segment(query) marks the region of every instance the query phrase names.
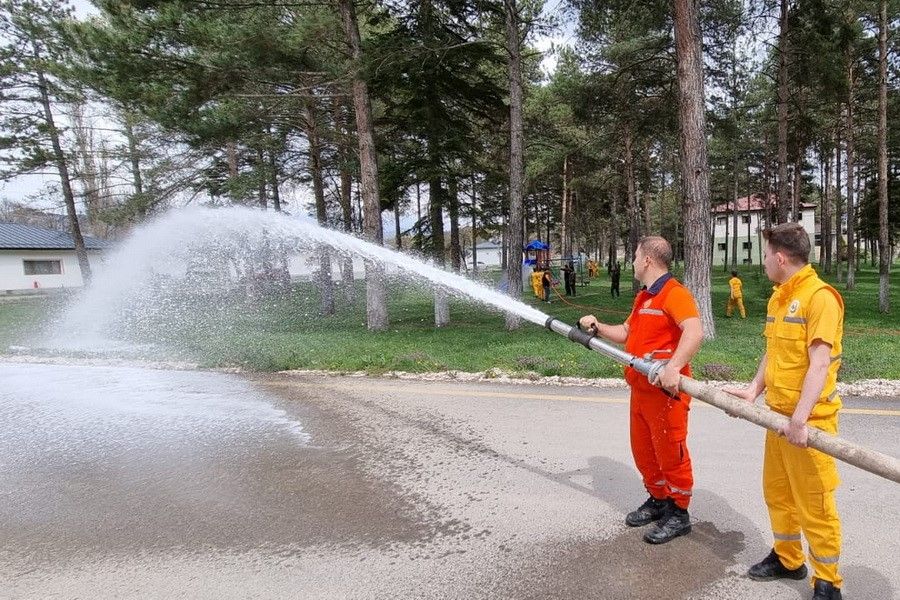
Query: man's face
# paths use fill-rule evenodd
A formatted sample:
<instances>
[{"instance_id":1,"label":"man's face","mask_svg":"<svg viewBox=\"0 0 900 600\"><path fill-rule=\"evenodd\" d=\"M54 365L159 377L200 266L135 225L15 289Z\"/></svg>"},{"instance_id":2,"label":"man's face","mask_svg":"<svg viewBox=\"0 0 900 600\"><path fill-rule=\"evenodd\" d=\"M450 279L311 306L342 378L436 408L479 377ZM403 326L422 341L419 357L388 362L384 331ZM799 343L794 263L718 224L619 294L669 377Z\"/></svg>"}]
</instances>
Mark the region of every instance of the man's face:
<instances>
[{"instance_id":1,"label":"man's face","mask_svg":"<svg viewBox=\"0 0 900 600\"><path fill-rule=\"evenodd\" d=\"M782 254L774 250L768 242L766 242L764 250L763 264L767 276L773 283L781 283L783 268L784 258Z\"/></svg>"},{"instance_id":2,"label":"man's face","mask_svg":"<svg viewBox=\"0 0 900 600\"><path fill-rule=\"evenodd\" d=\"M635 277L641 281L648 265L649 261L647 257L644 253L642 247L639 246L635 252L633 263Z\"/></svg>"}]
</instances>

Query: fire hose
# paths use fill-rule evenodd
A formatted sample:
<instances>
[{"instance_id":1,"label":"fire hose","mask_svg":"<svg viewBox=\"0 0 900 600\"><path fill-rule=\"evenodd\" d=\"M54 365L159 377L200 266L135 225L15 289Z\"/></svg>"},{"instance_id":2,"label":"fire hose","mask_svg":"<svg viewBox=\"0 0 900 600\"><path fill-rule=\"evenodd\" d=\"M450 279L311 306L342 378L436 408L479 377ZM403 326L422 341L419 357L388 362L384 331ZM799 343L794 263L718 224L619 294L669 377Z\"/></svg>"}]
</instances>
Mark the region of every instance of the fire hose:
<instances>
[{"instance_id":1,"label":"fire hose","mask_svg":"<svg viewBox=\"0 0 900 600\"><path fill-rule=\"evenodd\" d=\"M900 461L893 457L861 446L813 427L808 427L808 446L849 464L900 484ZM740 418L775 432L780 432L789 422L788 418L775 412L731 396L709 385L682 375L679 384L679 389L692 397L719 408L731 416ZM545 323L546 328L563 336L619 363L633 368L644 375L652 382L661 372L667 361L635 356L601 340L590 332L584 332L551 316Z\"/></svg>"}]
</instances>

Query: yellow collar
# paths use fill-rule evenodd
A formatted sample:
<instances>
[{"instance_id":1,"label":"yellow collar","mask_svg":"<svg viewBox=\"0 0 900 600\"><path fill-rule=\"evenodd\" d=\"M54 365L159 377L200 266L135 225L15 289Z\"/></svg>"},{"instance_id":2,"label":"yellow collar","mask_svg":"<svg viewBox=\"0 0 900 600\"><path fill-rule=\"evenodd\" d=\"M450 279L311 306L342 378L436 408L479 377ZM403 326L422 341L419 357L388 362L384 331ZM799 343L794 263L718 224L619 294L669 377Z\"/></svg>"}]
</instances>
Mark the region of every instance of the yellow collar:
<instances>
[{"instance_id":1,"label":"yellow collar","mask_svg":"<svg viewBox=\"0 0 900 600\"><path fill-rule=\"evenodd\" d=\"M797 289L811 277L817 276L811 264L807 264L791 276L788 280L781 284L773 286L774 299L782 305L794 292Z\"/></svg>"}]
</instances>

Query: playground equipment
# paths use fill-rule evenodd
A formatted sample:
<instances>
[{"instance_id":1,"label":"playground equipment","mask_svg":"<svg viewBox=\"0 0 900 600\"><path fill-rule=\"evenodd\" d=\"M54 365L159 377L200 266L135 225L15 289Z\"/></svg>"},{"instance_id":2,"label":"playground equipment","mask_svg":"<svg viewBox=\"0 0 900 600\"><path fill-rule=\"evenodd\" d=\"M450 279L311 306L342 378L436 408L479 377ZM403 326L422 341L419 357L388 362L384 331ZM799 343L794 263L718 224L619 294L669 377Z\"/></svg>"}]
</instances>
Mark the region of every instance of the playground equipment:
<instances>
[{"instance_id":1,"label":"playground equipment","mask_svg":"<svg viewBox=\"0 0 900 600\"><path fill-rule=\"evenodd\" d=\"M523 249L525 254L524 264L532 266L534 270L543 269L548 268L550 261L550 245L539 240L535 240L528 243Z\"/></svg>"},{"instance_id":2,"label":"playground equipment","mask_svg":"<svg viewBox=\"0 0 900 600\"><path fill-rule=\"evenodd\" d=\"M900 461L893 457L858 445L810 426L807 445L837 459L900 484ZM693 397L722 410L731 416L738 417L778 433L790 420L783 415L730 396L708 385L682 375L678 388ZM545 323L546 328L624 365L630 366L647 377L652 382L660 372L667 361L638 357L600 340L591 332L586 332L564 323L550 316Z\"/></svg>"}]
</instances>

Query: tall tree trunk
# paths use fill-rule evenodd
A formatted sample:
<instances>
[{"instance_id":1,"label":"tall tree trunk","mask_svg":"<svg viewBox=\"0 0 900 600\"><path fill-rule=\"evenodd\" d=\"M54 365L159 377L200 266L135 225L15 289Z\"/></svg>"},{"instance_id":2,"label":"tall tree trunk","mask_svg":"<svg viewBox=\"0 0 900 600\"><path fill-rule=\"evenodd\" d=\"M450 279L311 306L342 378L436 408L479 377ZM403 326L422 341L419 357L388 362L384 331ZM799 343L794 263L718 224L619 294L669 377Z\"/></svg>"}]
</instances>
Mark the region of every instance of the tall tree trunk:
<instances>
[{"instance_id":1,"label":"tall tree trunk","mask_svg":"<svg viewBox=\"0 0 900 600\"><path fill-rule=\"evenodd\" d=\"M281 212L282 208L281 203L279 187L279 176L276 152L274 148L268 149L269 182L272 189L272 195L273 207L276 212Z\"/></svg>"},{"instance_id":2,"label":"tall tree trunk","mask_svg":"<svg viewBox=\"0 0 900 600\"><path fill-rule=\"evenodd\" d=\"M615 265L618 260L619 230L620 200L618 192L614 191L610 197L611 207L609 217L608 261L607 262L608 267Z\"/></svg>"},{"instance_id":3,"label":"tall tree trunk","mask_svg":"<svg viewBox=\"0 0 900 600\"><path fill-rule=\"evenodd\" d=\"M793 187L791 208L792 212L790 222L800 222L802 218L803 176L803 168L806 156L806 144L802 130L795 133L795 150L793 174ZM795 122L802 122L806 109L806 95L804 86L800 84L796 93L797 102Z\"/></svg>"},{"instance_id":4,"label":"tall tree trunk","mask_svg":"<svg viewBox=\"0 0 900 600\"><path fill-rule=\"evenodd\" d=\"M363 223L363 209L361 189L361 181L357 181L355 192L356 216L356 230L362 233L364 228Z\"/></svg>"},{"instance_id":5,"label":"tall tree trunk","mask_svg":"<svg viewBox=\"0 0 900 600\"><path fill-rule=\"evenodd\" d=\"M435 265L442 267L446 265L445 238L444 234L443 207L444 191L440 177L433 177L429 183L429 206L432 235L432 257ZM434 291L434 325L439 328L448 325L450 321L449 301L444 288L436 287Z\"/></svg>"},{"instance_id":6,"label":"tall tree trunk","mask_svg":"<svg viewBox=\"0 0 900 600\"><path fill-rule=\"evenodd\" d=\"M234 141L228 141L226 144L226 154L229 174L229 178L232 182L237 178L239 174L238 153L236 145ZM231 195L232 200L237 200L234 190L232 190Z\"/></svg>"},{"instance_id":7,"label":"tall tree trunk","mask_svg":"<svg viewBox=\"0 0 900 600\"><path fill-rule=\"evenodd\" d=\"M478 237L477 232L477 200L476 181L474 173L471 176L471 217L472 239L472 273L473 277L478 274L477 259L477 241Z\"/></svg>"},{"instance_id":8,"label":"tall tree trunk","mask_svg":"<svg viewBox=\"0 0 900 600\"><path fill-rule=\"evenodd\" d=\"M83 202L84 202L89 229L96 235L100 224L100 213L103 207L103 193L98 181L98 171L95 156L96 151L91 128L84 120L84 104L80 102L74 102L71 108L72 130L74 134L78 154L75 161L77 177L81 182Z\"/></svg>"},{"instance_id":9,"label":"tall tree trunk","mask_svg":"<svg viewBox=\"0 0 900 600\"><path fill-rule=\"evenodd\" d=\"M666 236L665 229L665 225L667 221L667 200L666 196L667 192L667 173L666 169L668 154L667 145L662 144L659 163L659 194L657 203L658 229L657 233L662 236Z\"/></svg>"},{"instance_id":10,"label":"tall tree trunk","mask_svg":"<svg viewBox=\"0 0 900 600\"><path fill-rule=\"evenodd\" d=\"M854 141L855 135L853 117L853 77L851 65L848 80L850 88L847 106L846 120L846 130L847 134L846 146L847 168L846 186L847 192L847 268L846 289L851 290L855 288L856 255L855 228L855 162Z\"/></svg>"},{"instance_id":11,"label":"tall tree trunk","mask_svg":"<svg viewBox=\"0 0 900 600\"><path fill-rule=\"evenodd\" d=\"M308 166L313 185L317 221L322 228L327 227L327 213L324 192L324 186L321 156L321 144L318 127L317 114L311 99L304 102L303 109L309 156ZM317 275L321 302L320 309L321 315L331 315L335 313L335 307L330 253L327 246L323 245L319 250L319 257L320 267Z\"/></svg>"},{"instance_id":12,"label":"tall tree trunk","mask_svg":"<svg viewBox=\"0 0 900 600\"><path fill-rule=\"evenodd\" d=\"M823 256L820 262L823 266L826 273L830 274L833 268L832 261L833 215L832 216L831 178L831 170L832 154L829 149L823 156L824 174L824 185L822 218L821 235L821 249Z\"/></svg>"},{"instance_id":13,"label":"tall tree trunk","mask_svg":"<svg viewBox=\"0 0 900 600\"><path fill-rule=\"evenodd\" d=\"M623 136L624 140L624 165L626 184L626 196L628 215L628 256L632 256L634 251L641 236L640 227L640 212L638 203L634 167L634 143L631 125L627 120L624 124ZM642 284L636 279L632 277L632 292L636 294Z\"/></svg>"},{"instance_id":14,"label":"tall tree trunk","mask_svg":"<svg viewBox=\"0 0 900 600\"><path fill-rule=\"evenodd\" d=\"M752 255L751 220L751 216L752 214L750 201L751 195L750 186L751 186L749 166L747 168L746 174L747 196L747 210L746 214L747 234L747 264L748 266L753 264Z\"/></svg>"},{"instance_id":15,"label":"tall tree trunk","mask_svg":"<svg viewBox=\"0 0 900 600\"><path fill-rule=\"evenodd\" d=\"M685 201L683 190L682 173L681 175L679 156L681 143L679 139L679 152L673 152L671 157L672 163L673 185L672 183L673 195L673 209L676 210L677 218L674 219L674 233L672 242L673 252L673 263L677 265L680 257L683 258L683 229Z\"/></svg>"},{"instance_id":16,"label":"tall tree trunk","mask_svg":"<svg viewBox=\"0 0 900 600\"><path fill-rule=\"evenodd\" d=\"M350 50L353 67L353 95L356 118L360 164L360 175L363 200L365 204L363 233L367 240L378 245L383 245L383 234L377 176L377 158L374 139L374 130L368 86L359 72L361 55L361 42L355 9L352 0L336 0L341 15L344 32ZM389 323L386 290L382 265L367 260L366 265L367 297L367 326L369 330L385 330Z\"/></svg>"},{"instance_id":17,"label":"tall tree trunk","mask_svg":"<svg viewBox=\"0 0 900 600\"><path fill-rule=\"evenodd\" d=\"M654 230L652 222L651 208L652 200L652 189L651 148L649 140L645 146L643 154L643 166L641 176L641 184L640 205L643 220L642 225L642 229L643 235L651 235Z\"/></svg>"},{"instance_id":18,"label":"tall tree trunk","mask_svg":"<svg viewBox=\"0 0 900 600\"><path fill-rule=\"evenodd\" d=\"M769 134L767 130L764 135L763 180L764 199L763 199L761 216L764 222L763 228L768 228L772 226L771 209L772 184L771 179L771 160L769 148Z\"/></svg>"},{"instance_id":19,"label":"tall tree trunk","mask_svg":"<svg viewBox=\"0 0 900 600\"><path fill-rule=\"evenodd\" d=\"M843 231L841 226L843 213L843 208L841 192L842 170L841 152L842 142L842 137L839 127L836 138L835 157L835 199L834 203L835 225L835 277L837 282L841 282L843 278L842 264Z\"/></svg>"},{"instance_id":20,"label":"tall tree trunk","mask_svg":"<svg viewBox=\"0 0 900 600\"><path fill-rule=\"evenodd\" d=\"M89 284L92 274L91 268L88 258L78 218L74 194L72 189L67 160L61 146L60 136L53 117L47 82L43 71L37 71L38 83L47 131L50 136L54 159L60 179L70 228L81 273L85 284ZM35 47L34 52L35 59L40 60L39 53Z\"/></svg>"},{"instance_id":21,"label":"tall tree trunk","mask_svg":"<svg viewBox=\"0 0 900 600\"><path fill-rule=\"evenodd\" d=\"M789 5L788 0L780 0L778 51L777 120L778 144L778 183L777 218L779 223L788 222L788 196L789 192L788 181L787 157L788 145L788 114L789 88L788 65Z\"/></svg>"},{"instance_id":22,"label":"tall tree trunk","mask_svg":"<svg viewBox=\"0 0 900 600\"><path fill-rule=\"evenodd\" d=\"M442 182L439 177L433 177L429 182L429 208L430 226L432 234L432 257L435 264L441 266L446 265L443 213L443 191Z\"/></svg>"},{"instance_id":23,"label":"tall tree trunk","mask_svg":"<svg viewBox=\"0 0 900 600\"><path fill-rule=\"evenodd\" d=\"M132 180L135 196L143 196L143 178L140 163L141 154L139 148L139 144L134 130L134 126L133 122L134 118L133 113L125 111L122 116L123 120L124 132L127 140L129 152L129 158L133 182ZM138 212L142 217L146 215L146 209Z\"/></svg>"},{"instance_id":24,"label":"tall tree trunk","mask_svg":"<svg viewBox=\"0 0 900 600\"><path fill-rule=\"evenodd\" d=\"M734 237L732 244L731 264L733 271L737 266L738 232L738 224L737 217L739 190L739 183L738 179L739 167L738 153L739 135L737 135L731 140L732 144L731 150L733 166L733 188L734 211L732 219L734 232ZM731 63L731 98L732 102L730 118L734 125L735 131L740 131L740 126L738 108L738 76L737 35L732 39L732 47L729 56ZM750 205L750 195L747 199L747 208L749 213ZM726 236L726 245L728 241Z\"/></svg>"},{"instance_id":25,"label":"tall tree trunk","mask_svg":"<svg viewBox=\"0 0 900 600\"><path fill-rule=\"evenodd\" d=\"M739 186L737 174L737 163L735 160L733 199L733 209L732 220L734 235L732 241L732 257L731 255L732 268L735 269L737 265L738 243L738 206ZM749 197L748 199L748 211L749 209Z\"/></svg>"},{"instance_id":26,"label":"tall tree trunk","mask_svg":"<svg viewBox=\"0 0 900 600\"><path fill-rule=\"evenodd\" d=\"M565 258L573 255L573 232L574 220L571 184L572 176L572 167L570 159L564 156L563 173L563 187L561 212L562 220L561 247L561 256Z\"/></svg>"},{"instance_id":27,"label":"tall tree trunk","mask_svg":"<svg viewBox=\"0 0 900 600\"><path fill-rule=\"evenodd\" d=\"M790 222L799 222L801 218L802 177L802 150L798 148L794 163L792 184L793 188L791 196L791 211Z\"/></svg>"},{"instance_id":28,"label":"tall tree trunk","mask_svg":"<svg viewBox=\"0 0 900 600\"><path fill-rule=\"evenodd\" d=\"M138 140L134 128L135 115L129 111L123 111L122 116L122 120L124 131L128 146L128 156L130 164L132 177L132 183L134 191L134 212L139 222L145 218L150 207L150 200L144 197L143 177L141 167L141 153Z\"/></svg>"},{"instance_id":29,"label":"tall tree trunk","mask_svg":"<svg viewBox=\"0 0 900 600\"><path fill-rule=\"evenodd\" d=\"M731 237L731 228L729 216L729 207L733 205L733 207L736 211L736 204L732 202L726 202L725 216L724 219L726 228L725 229L725 241L724 245L725 249L723 265L723 272L727 272L729 260L729 248ZM718 219L717 213L714 213L713 226L713 243L716 244L715 230Z\"/></svg>"},{"instance_id":30,"label":"tall tree trunk","mask_svg":"<svg viewBox=\"0 0 900 600\"><path fill-rule=\"evenodd\" d=\"M452 175L448 183L448 214L450 222L450 253L451 267L454 273L459 273L461 269L461 259L462 255L459 228L459 215L458 180L455 175Z\"/></svg>"},{"instance_id":31,"label":"tall tree trunk","mask_svg":"<svg viewBox=\"0 0 900 600\"><path fill-rule=\"evenodd\" d=\"M504 218L501 214L501 222L500 226L501 238L501 269L505 272L507 271L508 261L508 245L507 241L508 233L508 224L504 222Z\"/></svg>"},{"instance_id":32,"label":"tall tree trunk","mask_svg":"<svg viewBox=\"0 0 900 600\"><path fill-rule=\"evenodd\" d=\"M263 148L256 148L256 175L258 190L258 204L261 209L267 209L267 189L266 184L267 178L267 173L266 162Z\"/></svg>"},{"instance_id":33,"label":"tall tree trunk","mask_svg":"<svg viewBox=\"0 0 900 600\"><path fill-rule=\"evenodd\" d=\"M509 120L510 130L509 191L508 254L506 269L509 295L516 300L520 300L522 295L522 253L523 245L524 144L523 99L523 87L521 69L521 40L518 9L516 0L504 0L506 33L506 48L508 56L508 71L510 114ZM506 325L508 329L517 329L520 325L520 319L512 313L506 313Z\"/></svg>"},{"instance_id":34,"label":"tall tree trunk","mask_svg":"<svg viewBox=\"0 0 900 600\"><path fill-rule=\"evenodd\" d=\"M888 27L887 14L887 0L881 0L879 4L879 33L878 37L879 59L877 148L878 163L879 264L879 309L883 314L890 311L890 289L889 284L891 263L893 252L889 242L888 219L888 198L887 179L888 175L887 152L887 31Z\"/></svg>"},{"instance_id":35,"label":"tall tree trunk","mask_svg":"<svg viewBox=\"0 0 900 600\"><path fill-rule=\"evenodd\" d=\"M395 228L395 245L397 250L402 250L402 234L401 229L400 208L400 204L399 199L394 203L393 211Z\"/></svg>"},{"instance_id":36,"label":"tall tree trunk","mask_svg":"<svg viewBox=\"0 0 900 600\"><path fill-rule=\"evenodd\" d=\"M697 301L705 337L710 340L716 336L711 303L711 231L709 225L710 206L709 173L706 138L703 69L697 0L674 0L674 23L679 95L680 143L685 204L685 283Z\"/></svg>"},{"instance_id":37,"label":"tall tree trunk","mask_svg":"<svg viewBox=\"0 0 900 600\"><path fill-rule=\"evenodd\" d=\"M333 102L333 116L336 133L340 186L339 200L341 209L343 229L348 235L353 230L352 207L352 179L350 167L352 150L348 147L349 130L350 126L347 107L345 107L340 97L336 95ZM342 285L345 301L352 304L354 298L354 287L353 258L348 255L343 258L341 271L342 275Z\"/></svg>"},{"instance_id":38,"label":"tall tree trunk","mask_svg":"<svg viewBox=\"0 0 900 600\"><path fill-rule=\"evenodd\" d=\"M343 228L345 232L350 233L353 228L351 195L352 191L351 158L352 151L349 147L348 139L350 135L349 129L350 125L347 113L349 112L337 95L334 99L333 109L335 126L337 135L337 152L339 160L340 194L340 200Z\"/></svg>"},{"instance_id":39,"label":"tall tree trunk","mask_svg":"<svg viewBox=\"0 0 900 600\"><path fill-rule=\"evenodd\" d=\"M417 226L418 250L422 252L423 246L423 238L424 234L422 225L423 221L421 199L421 191L420 182L416 182L416 195L417 217Z\"/></svg>"}]
</instances>

